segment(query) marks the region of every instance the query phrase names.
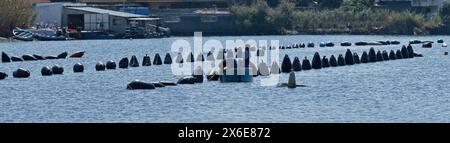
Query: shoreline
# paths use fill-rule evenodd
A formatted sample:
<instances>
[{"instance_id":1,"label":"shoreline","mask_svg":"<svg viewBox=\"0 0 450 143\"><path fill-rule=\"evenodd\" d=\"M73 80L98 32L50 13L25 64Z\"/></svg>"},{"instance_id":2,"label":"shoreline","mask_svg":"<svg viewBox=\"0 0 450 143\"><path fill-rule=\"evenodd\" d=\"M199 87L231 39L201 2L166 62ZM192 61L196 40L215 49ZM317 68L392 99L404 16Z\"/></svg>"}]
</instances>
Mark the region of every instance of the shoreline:
<instances>
[{"instance_id":1,"label":"shoreline","mask_svg":"<svg viewBox=\"0 0 450 143\"><path fill-rule=\"evenodd\" d=\"M344 33L320 33L322 34L316 33L299 33L297 34L241 34L243 35L237 34L227 34L223 35L209 34L205 34L201 36L206 37L223 37L244 36L321 36L319 35L326 36L340 35L347 36L400 36L402 37L407 36L417 37L438 36L450 36L450 34L429 34L421 35L423 34L415 35L410 35L404 34L406 35L398 34L370 34L364 33L366 34ZM28 41L22 41L10 38L0 37L0 43L4 43L23 42L30 42ZM174 35L167 38L186 37L193 37L193 35L186 35L182 34L184 35ZM79 41L90 40L88 39L84 39L80 40L66 40L69 41ZM110 39L113 40L129 40L127 39ZM154 38L149 38L152 39Z\"/></svg>"}]
</instances>

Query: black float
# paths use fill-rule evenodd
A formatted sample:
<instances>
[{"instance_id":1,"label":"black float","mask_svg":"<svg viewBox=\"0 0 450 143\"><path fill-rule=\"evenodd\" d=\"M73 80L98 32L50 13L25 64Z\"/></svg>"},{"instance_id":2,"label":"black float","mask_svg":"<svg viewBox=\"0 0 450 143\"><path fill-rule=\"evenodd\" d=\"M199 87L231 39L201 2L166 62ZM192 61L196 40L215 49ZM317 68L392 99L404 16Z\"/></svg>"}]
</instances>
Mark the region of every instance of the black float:
<instances>
[{"instance_id":1,"label":"black float","mask_svg":"<svg viewBox=\"0 0 450 143\"><path fill-rule=\"evenodd\" d=\"M345 63L345 59L342 54L339 54L338 59L338 66L345 66L346 64Z\"/></svg>"},{"instance_id":2,"label":"black float","mask_svg":"<svg viewBox=\"0 0 450 143\"><path fill-rule=\"evenodd\" d=\"M307 58L306 56L302 63L302 70L311 70L312 68L312 67L310 62Z\"/></svg>"},{"instance_id":3,"label":"black float","mask_svg":"<svg viewBox=\"0 0 450 143\"><path fill-rule=\"evenodd\" d=\"M379 51L377 51L376 57L376 61L383 61L384 59L382 53Z\"/></svg>"},{"instance_id":4,"label":"black float","mask_svg":"<svg viewBox=\"0 0 450 143\"><path fill-rule=\"evenodd\" d=\"M11 61L14 62L20 62L24 61L22 58L14 56L11 56Z\"/></svg>"},{"instance_id":5,"label":"black float","mask_svg":"<svg viewBox=\"0 0 450 143\"><path fill-rule=\"evenodd\" d=\"M52 68L52 73L55 75L63 74L64 70L64 68L62 66L58 65L54 65Z\"/></svg>"},{"instance_id":6,"label":"black float","mask_svg":"<svg viewBox=\"0 0 450 143\"><path fill-rule=\"evenodd\" d=\"M42 76L51 76L53 74L52 69L48 66L46 66L42 68L41 71Z\"/></svg>"},{"instance_id":7,"label":"black float","mask_svg":"<svg viewBox=\"0 0 450 143\"><path fill-rule=\"evenodd\" d=\"M175 61L177 62L175 63L183 63L184 61L181 53L178 53Z\"/></svg>"},{"instance_id":8,"label":"black float","mask_svg":"<svg viewBox=\"0 0 450 143\"><path fill-rule=\"evenodd\" d=\"M74 74L75 73L85 72L84 71L84 66L80 63L76 63L73 67Z\"/></svg>"},{"instance_id":9,"label":"black float","mask_svg":"<svg viewBox=\"0 0 450 143\"><path fill-rule=\"evenodd\" d=\"M57 59L65 59L68 55L68 53L66 52L64 52L60 54L57 56Z\"/></svg>"},{"instance_id":10,"label":"black float","mask_svg":"<svg viewBox=\"0 0 450 143\"><path fill-rule=\"evenodd\" d=\"M407 51L408 51L409 58L414 58L415 56L414 55L414 51L413 47L409 44L407 47Z\"/></svg>"},{"instance_id":11,"label":"black float","mask_svg":"<svg viewBox=\"0 0 450 143\"><path fill-rule=\"evenodd\" d=\"M196 83L202 83L203 81L203 77L204 79L203 74L203 72L201 67L199 66L198 65L195 69L193 75L195 84Z\"/></svg>"},{"instance_id":12,"label":"black float","mask_svg":"<svg viewBox=\"0 0 450 143\"><path fill-rule=\"evenodd\" d=\"M111 70L112 70L116 69L116 65L117 66L115 62L116 61L111 60L109 61L107 61L106 64L106 69Z\"/></svg>"},{"instance_id":13,"label":"black float","mask_svg":"<svg viewBox=\"0 0 450 143\"><path fill-rule=\"evenodd\" d=\"M366 51L364 51L361 57L361 63L368 63L369 62L369 58L368 55Z\"/></svg>"},{"instance_id":14,"label":"black float","mask_svg":"<svg viewBox=\"0 0 450 143\"><path fill-rule=\"evenodd\" d=\"M347 49L346 53L345 54L345 64L348 65L353 65L355 63L353 55L351 51L349 50L351 49Z\"/></svg>"},{"instance_id":15,"label":"black float","mask_svg":"<svg viewBox=\"0 0 450 143\"><path fill-rule=\"evenodd\" d=\"M0 80L3 80L7 77L9 76L5 73L3 72L0 72Z\"/></svg>"},{"instance_id":16,"label":"black float","mask_svg":"<svg viewBox=\"0 0 450 143\"><path fill-rule=\"evenodd\" d=\"M302 67L300 61L298 57L295 57L293 61L292 66L293 71L301 71Z\"/></svg>"},{"instance_id":17,"label":"black float","mask_svg":"<svg viewBox=\"0 0 450 143\"><path fill-rule=\"evenodd\" d=\"M339 65L338 64L337 60L334 55L331 55L330 58L329 62L331 67L335 67Z\"/></svg>"},{"instance_id":18,"label":"black float","mask_svg":"<svg viewBox=\"0 0 450 143\"><path fill-rule=\"evenodd\" d=\"M154 58L153 63L155 65L162 65L163 63L161 58L159 54L160 53L157 53Z\"/></svg>"},{"instance_id":19,"label":"black float","mask_svg":"<svg viewBox=\"0 0 450 143\"><path fill-rule=\"evenodd\" d=\"M396 53L396 59L403 59L403 54L402 56L401 50L397 50Z\"/></svg>"},{"instance_id":20,"label":"black float","mask_svg":"<svg viewBox=\"0 0 450 143\"><path fill-rule=\"evenodd\" d=\"M123 58L119 61L119 68L128 68L129 64L129 61L127 57Z\"/></svg>"},{"instance_id":21,"label":"black float","mask_svg":"<svg viewBox=\"0 0 450 143\"><path fill-rule=\"evenodd\" d=\"M172 64L172 59L170 53L166 53L166 55L164 59L164 64Z\"/></svg>"},{"instance_id":22,"label":"black float","mask_svg":"<svg viewBox=\"0 0 450 143\"><path fill-rule=\"evenodd\" d=\"M403 58L409 58L409 53L406 47L406 46L403 45L401 49L401 53Z\"/></svg>"},{"instance_id":23,"label":"black float","mask_svg":"<svg viewBox=\"0 0 450 143\"><path fill-rule=\"evenodd\" d=\"M376 62L376 55L375 51L373 47L371 47L369 51L369 56L368 54L369 58L368 56L369 62Z\"/></svg>"},{"instance_id":24,"label":"black float","mask_svg":"<svg viewBox=\"0 0 450 143\"><path fill-rule=\"evenodd\" d=\"M106 69L106 65L102 62L98 62L95 67L96 71L104 71Z\"/></svg>"},{"instance_id":25,"label":"black float","mask_svg":"<svg viewBox=\"0 0 450 143\"><path fill-rule=\"evenodd\" d=\"M194 62L194 56L192 52L187 56L186 61L187 62Z\"/></svg>"},{"instance_id":26,"label":"black float","mask_svg":"<svg viewBox=\"0 0 450 143\"><path fill-rule=\"evenodd\" d=\"M292 66L291 61L288 55L286 54L283 59L281 67L281 72L285 73L289 73L292 69Z\"/></svg>"},{"instance_id":27,"label":"black float","mask_svg":"<svg viewBox=\"0 0 450 143\"><path fill-rule=\"evenodd\" d=\"M359 57L359 56L356 52L354 53L353 54L353 59L355 64L360 64L361 63Z\"/></svg>"},{"instance_id":28,"label":"black float","mask_svg":"<svg viewBox=\"0 0 450 143\"><path fill-rule=\"evenodd\" d=\"M320 54L317 52L315 52L315 53L312 60L312 69L320 69L322 68L322 64Z\"/></svg>"},{"instance_id":29,"label":"black float","mask_svg":"<svg viewBox=\"0 0 450 143\"><path fill-rule=\"evenodd\" d=\"M396 55L394 51L392 49L389 54L389 59L391 60L395 60L396 59Z\"/></svg>"},{"instance_id":30,"label":"black float","mask_svg":"<svg viewBox=\"0 0 450 143\"><path fill-rule=\"evenodd\" d=\"M188 77L184 77L178 80L177 84L195 84L195 78L192 76L186 76Z\"/></svg>"},{"instance_id":31,"label":"black float","mask_svg":"<svg viewBox=\"0 0 450 143\"><path fill-rule=\"evenodd\" d=\"M41 56L42 55L33 54L34 57L38 60L46 60L45 57Z\"/></svg>"},{"instance_id":32,"label":"black float","mask_svg":"<svg viewBox=\"0 0 450 143\"><path fill-rule=\"evenodd\" d=\"M2 61L3 63L7 63L11 62L11 60L9 56L4 52L2 52Z\"/></svg>"},{"instance_id":33,"label":"black float","mask_svg":"<svg viewBox=\"0 0 450 143\"><path fill-rule=\"evenodd\" d=\"M387 51L385 50L383 50L382 54L384 62L385 61L389 60L389 55Z\"/></svg>"},{"instance_id":34,"label":"black float","mask_svg":"<svg viewBox=\"0 0 450 143\"><path fill-rule=\"evenodd\" d=\"M151 66L152 65L151 62L150 57L146 54L143 58L142 66Z\"/></svg>"},{"instance_id":35,"label":"black float","mask_svg":"<svg viewBox=\"0 0 450 143\"><path fill-rule=\"evenodd\" d=\"M145 89L155 89L155 85L151 83L147 83L142 81L136 80L132 82L127 85L127 89L130 90Z\"/></svg>"},{"instance_id":36,"label":"black float","mask_svg":"<svg viewBox=\"0 0 450 143\"><path fill-rule=\"evenodd\" d=\"M322 62L322 68L326 68L331 66L330 65L328 58L325 56L323 56L322 60L321 64Z\"/></svg>"},{"instance_id":37,"label":"black float","mask_svg":"<svg viewBox=\"0 0 450 143\"><path fill-rule=\"evenodd\" d=\"M136 56L134 54L131 58L129 66L132 67L139 67L139 63Z\"/></svg>"},{"instance_id":38,"label":"black float","mask_svg":"<svg viewBox=\"0 0 450 143\"><path fill-rule=\"evenodd\" d=\"M23 55L22 58L24 61L35 61L38 59L32 55L28 54L25 55Z\"/></svg>"},{"instance_id":39,"label":"black float","mask_svg":"<svg viewBox=\"0 0 450 143\"><path fill-rule=\"evenodd\" d=\"M13 72L13 77L16 78L26 78L30 77L31 74L30 73L28 70L21 68L17 69L17 70Z\"/></svg>"}]
</instances>

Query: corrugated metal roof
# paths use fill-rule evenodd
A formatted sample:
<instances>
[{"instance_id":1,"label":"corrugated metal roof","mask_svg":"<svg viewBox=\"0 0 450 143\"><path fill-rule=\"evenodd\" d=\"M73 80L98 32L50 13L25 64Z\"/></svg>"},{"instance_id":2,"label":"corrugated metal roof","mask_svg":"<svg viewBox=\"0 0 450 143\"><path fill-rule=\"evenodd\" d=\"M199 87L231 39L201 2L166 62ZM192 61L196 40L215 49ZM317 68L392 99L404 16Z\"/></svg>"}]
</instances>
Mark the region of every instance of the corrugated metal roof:
<instances>
[{"instance_id":1,"label":"corrugated metal roof","mask_svg":"<svg viewBox=\"0 0 450 143\"><path fill-rule=\"evenodd\" d=\"M143 17L147 17L147 16L123 12L110 10L97 8L89 7L68 7L69 9L85 11L95 13L106 14L104 13L114 16L130 18Z\"/></svg>"}]
</instances>

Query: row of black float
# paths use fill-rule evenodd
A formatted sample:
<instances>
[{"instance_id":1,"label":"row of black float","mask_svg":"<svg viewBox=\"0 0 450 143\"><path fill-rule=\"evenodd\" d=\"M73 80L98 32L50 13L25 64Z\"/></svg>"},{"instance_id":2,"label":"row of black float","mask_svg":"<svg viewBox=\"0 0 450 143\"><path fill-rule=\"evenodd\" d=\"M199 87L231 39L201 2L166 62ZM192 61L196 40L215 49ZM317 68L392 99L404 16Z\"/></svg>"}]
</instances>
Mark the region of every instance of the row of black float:
<instances>
[{"instance_id":1,"label":"row of black float","mask_svg":"<svg viewBox=\"0 0 450 143\"><path fill-rule=\"evenodd\" d=\"M52 56L43 56L36 54L27 54L20 56L22 57L16 56L12 56L10 57L7 53L3 52L2 53L2 62L5 63L13 62L32 61L52 59L64 59L68 56L68 52L64 52L56 56L50 55ZM75 52L68 57L75 58L81 58L84 54L86 52L82 51L77 51Z\"/></svg>"},{"instance_id":2,"label":"row of black float","mask_svg":"<svg viewBox=\"0 0 450 143\"><path fill-rule=\"evenodd\" d=\"M411 45L406 46L402 46L402 48L396 51L392 50L388 53L387 51L379 51L375 52L374 48L370 48L369 52L364 51L360 58L357 53L352 53L348 48L344 57L341 53L336 60L336 58L334 55L331 55L329 60L325 55L322 60L318 52L316 52L311 62L305 57L301 65L299 58L298 60L297 56L292 63L288 55L285 56L282 62L281 69L278 70L281 72L288 73L292 71L297 71L315 69L319 69L323 68L357 64L391 60L402 59L417 57L422 57L422 55L415 53ZM270 69L278 69L273 67ZM275 73L272 70L271 73Z\"/></svg>"},{"instance_id":3,"label":"row of black float","mask_svg":"<svg viewBox=\"0 0 450 143\"><path fill-rule=\"evenodd\" d=\"M68 56L68 52L64 52L60 54L57 56L43 56L35 54L31 55L32 54L26 54L21 57L14 56L10 56L4 52L2 52L2 63L18 62L27 61L32 61L52 59L64 59ZM58 65L56 65L51 68L50 67L46 67L42 68L41 73L45 76L53 74L60 74L64 71L62 67ZM31 75L29 71L25 69L21 68L20 68L13 72L13 77L20 78L27 78ZM69 57L74 58L80 58L84 55L84 51L77 51L70 55ZM7 75L9 74L3 73L5 72L0 72L0 80L2 80L9 76ZM54 72L51 71L53 70Z\"/></svg>"},{"instance_id":4,"label":"row of black float","mask_svg":"<svg viewBox=\"0 0 450 143\"><path fill-rule=\"evenodd\" d=\"M376 41L362 42L364 41L354 43L355 46L364 46L387 45L397 45L401 43L398 41L392 40L394 41ZM278 47L280 49L284 49L303 48L312 48L316 47L315 43L311 42L307 43L303 43L288 45L283 45ZM333 47L336 45L332 42L320 42L319 45L319 47ZM346 47L348 46L352 46L352 43L347 41L345 41L340 43L340 46ZM269 47L269 49L276 49L277 47Z\"/></svg>"},{"instance_id":5,"label":"row of black float","mask_svg":"<svg viewBox=\"0 0 450 143\"><path fill-rule=\"evenodd\" d=\"M387 51L377 51L376 53L374 48L370 48L369 52L364 51L360 58L357 53L352 53L348 48L344 56L340 54L337 59L332 54L329 60L325 55L321 60L319 53L316 52L311 63L306 57L301 64L299 58L295 57L294 61L292 63L288 55L285 55L282 62L281 69L278 65L277 62L273 62L270 69L270 73L268 66L262 61L257 69L257 73L250 73L254 76L266 76L271 74L288 73L295 71L318 69L330 67L334 67L347 65L351 65L363 63L370 63L375 62L410 58L417 57L421 57L422 55L415 53L411 45L406 46L402 46L402 48L396 51L392 50L388 53ZM187 76L182 78L178 80L177 84L190 84L199 83L203 82L203 72L200 67L196 67L192 76ZM127 89L154 89L155 87L152 83L148 83L141 81L134 81L127 85ZM206 75L207 80L218 80L220 75L217 75L217 71L212 71ZM227 60L233 60L236 64L236 59L232 58L228 58ZM253 65L250 61L249 65ZM256 68L256 66L248 66L252 67Z\"/></svg>"},{"instance_id":6,"label":"row of black float","mask_svg":"<svg viewBox=\"0 0 450 143\"><path fill-rule=\"evenodd\" d=\"M348 48L345 55L339 55L337 59L332 54L329 60L325 55L321 60L319 53L316 52L312 60L312 64L306 57L301 64L299 58L296 57L292 63L288 55L285 55L280 68L276 62L273 62L270 72L267 65L263 62L260 63L259 68L257 68L257 73L252 74L255 76L259 75L264 76L271 74L277 74L282 72L287 73L293 71L297 71L339 66L381 61L392 60L406 58L412 58L416 56L422 56L413 52L413 48L409 44L408 47L404 46L395 52L392 49L388 55L387 51L379 52L381 51L376 52L372 47L368 53L364 51L360 59L357 53L352 53ZM172 82L163 81L155 83L148 83L140 81L134 81L127 85L127 89L153 89L156 87L173 86L177 84ZM192 76L181 78L177 83L181 84L191 84L203 82L203 71L198 67L193 71L199 73ZM44 76L48 76L54 74L61 74L65 71L61 66L56 65L51 68L47 66L42 68L41 73ZM126 58L122 58L119 63L119 68L138 67L139 63L136 56L132 56L131 61ZM105 63L101 62L98 62L95 67L97 71L102 71L106 69L116 69L116 63L112 60ZM154 56L153 65L172 64L172 59L169 53L167 53L163 63L158 53ZM13 72L13 76L19 78L25 78L30 76L30 72L24 69L19 69ZM217 59L227 59L233 58L233 51L228 49L226 58L224 54L225 50L220 50ZM73 72L84 72L84 66L80 63L76 63L73 68ZM151 66L150 58L147 54L143 59L142 66ZM218 80L217 76L215 72L207 74L207 80ZM176 58L177 63L183 63L183 59L180 52ZM193 54L191 52L187 58L189 62L194 62ZM208 59L214 60L214 56L212 56L212 52L208 52ZM205 61L202 54L198 56L197 61ZM4 79L7 75L4 73L0 73L0 79ZM236 58L240 58L237 55Z\"/></svg>"}]
</instances>

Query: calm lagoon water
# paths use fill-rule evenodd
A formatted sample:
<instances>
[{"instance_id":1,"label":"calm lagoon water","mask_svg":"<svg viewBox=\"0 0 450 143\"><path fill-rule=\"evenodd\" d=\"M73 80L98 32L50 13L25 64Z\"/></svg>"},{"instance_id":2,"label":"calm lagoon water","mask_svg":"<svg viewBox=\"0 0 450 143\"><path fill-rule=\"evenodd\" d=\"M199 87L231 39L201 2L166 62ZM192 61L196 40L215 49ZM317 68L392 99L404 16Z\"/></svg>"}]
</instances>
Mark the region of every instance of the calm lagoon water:
<instances>
[{"instance_id":1,"label":"calm lagoon water","mask_svg":"<svg viewBox=\"0 0 450 143\"><path fill-rule=\"evenodd\" d=\"M175 81L182 76L172 75L170 65L144 67L96 72L94 68L96 61L119 60L123 57L137 55L140 62L145 54L149 54L152 58L158 52L163 57L168 52L173 41L180 39L186 39L192 41L192 37L175 37L164 39L89 41L35 42L0 43L0 50L15 56L27 54L56 55L65 51L71 52L85 49L86 55L80 59L52 60L30 62L0 63L0 71L7 72L11 77L13 71L18 68L30 69L32 76L27 79L17 79L10 77L0 82L0 122L185 122L189 123L196 122L450 122L450 57L442 54L449 48L442 48L438 43L431 49L424 49L419 45L414 45L415 51L425 56L421 58L398 60L297 72L296 77L298 83L307 85L307 87L292 89L264 86L260 86L260 76L251 83L222 83L215 81L192 85L181 85L153 90L140 90L132 91L126 90L126 84L133 80L156 81L164 80ZM312 42L331 41L337 43L344 41L398 40L405 44L411 39L431 40L444 39L446 43L450 43L450 36L426 36L422 37L400 36L353 36L341 35L319 36L301 35L299 36L253 36L231 37L204 37L204 41L211 39L225 40L244 39L279 40L283 44L288 44ZM287 53L293 60L294 56L311 58L316 50L323 56L344 54L346 48L337 46L332 48L319 48L289 49L281 51L280 59ZM44 66L55 64L63 65L65 69L64 75L46 77L40 76L40 69ZM79 61L85 65L85 73L72 73L72 66ZM351 50L361 55L363 51L369 51L369 46L356 47L352 45ZM390 45L388 46L375 46L376 50L400 49L400 45ZM281 74L281 81L287 82L288 74ZM176 53L171 52L174 59Z\"/></svg>"}]
</instances>

